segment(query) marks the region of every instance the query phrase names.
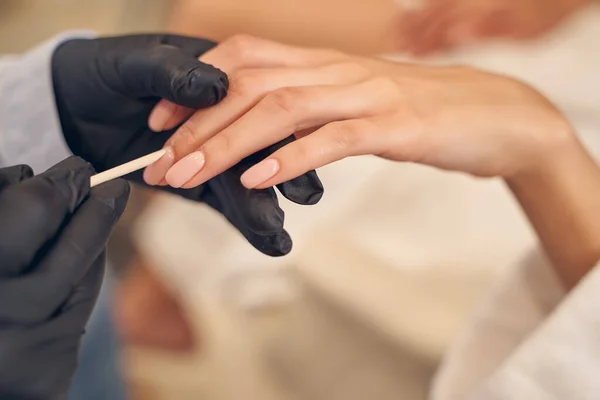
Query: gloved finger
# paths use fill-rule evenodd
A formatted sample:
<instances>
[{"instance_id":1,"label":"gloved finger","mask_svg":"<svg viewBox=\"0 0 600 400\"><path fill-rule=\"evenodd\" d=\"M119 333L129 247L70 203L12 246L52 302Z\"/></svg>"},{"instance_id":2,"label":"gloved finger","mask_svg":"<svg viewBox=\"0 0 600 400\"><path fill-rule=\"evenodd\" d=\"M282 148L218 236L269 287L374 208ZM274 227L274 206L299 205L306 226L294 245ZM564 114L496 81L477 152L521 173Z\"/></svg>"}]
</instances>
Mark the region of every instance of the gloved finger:
<instances>
[{"instance_id":1,"label":"gloved finger","mask_svg":"<svg viewBox=\"0 0 600 400\"><path fill-rule=\"evenodd\" d=\"M318 203L322 198L324 191L322 183L317 175L316 171L312 170L298 177L280 184L276 186L282 194L289 200L298 204L305 205L313 205ZM259 152L252 158L257 161L261 161L285 146L290 143L296 140L294 136L291 136Z\"/></svg>"},{"instance_id":2,"label":"gloved finger","mask_svg":"<svg viewBox=\"0 0 600 400\"><path fill-rule=\"evenodd\" d=\"M101 71L109 82L120 82L121 88L127 95L141 99L151 97L166 99L179 105L195 109L208 107L215 104L225 97L228 87L228 80L226 74L214 67L199 61L194 53L179 48L171 45L160 45L150 48L143 48L128 54L115 54L111 57L104 57L99 60Z\"/></svg>"},{"instance_id":3,"label":"gloved finger","mask_svg":"<svg viewBox=\"0 0 600 400\"><path fill-rule=\"evenodd\" d=\"M24 165L18 165L0 169L0 191L1 191L9 186L30 178L34 175L33 171L30 166Z\"/></svg>"},{"instance_id":4,"label":"gloved finger","mask_svg":"<svg viewBox=\"0 0 600 400\"><path fill-rule=\"evenodd\" d=\"M101 48L102 52L111 51L118 49L125 48L129 49L136 48L150 48L162 45L168 45L182 48L182 49L192 53L197 57L210 50L218 44L210 40L194 37L190 37L173 34L147 34L137 34L109 36L93 39L73 39L70 41L84 40L93 41Z\"/></svg>"},{"instance_id":5,"label":"gloved finger","mask_svg":"<svg viewBox=\"0 0 600 400\"><path fill-rule=\"evenodd\" d=\"M291 251L292 243L291 239L284 229L284 212L279 206L277 195L273 189L261 190L249 190L242 186L240 180L241 175L254 163L250 160L245 160L209 181L210 193L215 197L205 196L204 201L224 215L254 247L265 254L272 256L281 256L287 254Z\"/></svg>"},{"instance_id":6,"label":"gloved finger","mask_svg":"<svg viewBox=\"0 0 600 400\"><path fill-rule=\"evenodd\" d=\"M86 326L100 293L105 274L106 260L106 251L103 251L91 265L81 280L74 285L73 290L65 303L61 305L60 310L56 314L64 314L69 316L62 327L63 335L83 333L83 330Z\"/></svg>"},{"instance_id":7,"label":"gloved finger","mask_svg":"<svg viewBox=\"0 0 600 400\"><path fill-rule=\"evenodd\" d=\"M292 240L288 233L283 229L271 232L257 232L243 222L246 218L243 217L243 212L235 211L236 203L229 200L224 201L211 191L203 197L204 202L222 214L245 238L250 244L263 254L274 257L278 257L288 254L292 248ZM269 194L276 195L271 189Z\"/></svg>"},{"instance_id":8,"label":"gloved finger","mask_svg":"<svg viewBox=\"0 0 600 400\"><path fill-rule=\"evenodd\" d=\"M48 320L28 326L19 326L11 325L12 330L3 330L0 334L0 368L3 372L0 376L0 398L52 399L57 394L67 392L77 365L80 341L96 300L104 274L105 254L103 253L95 262L62 309ZM37 379L31 379L33 375Z\"/></svg>"},{"instance_id":9,"label":"gloved finger","mask_svg":"<svg viewBox=\"0 0 600 400\"><path fill-rule=\"evenodd\" d=\"M88 194L89 190L90 178L94 171L90 164L77 157L71 157L37 176L29 179L17 185L10 186L0 194L0 254L2 258L0 265L0 276L15 276L24 272L43 248L58 232L65 222Z\"/></svg>"},{"instance_id":10,"label":"gloved finger","mask_svg":"<svg viewBox=\"0 0 600 400\"><path fill-rule=\"evenodd\" d=\"M174 46L182 49L194 55L196 58L200 56L215 47L217 43L209 40L193 37L169 34L161 36L161 43L164 44Z\"/></svg>"},{"instance_id":11,"label":"gloved finger","mask_svg":"<svg viewBox=\"0 0 600 400\"><path fill-rule=\"evenodd\" d=\"M246 239L251 245L264 254L274 257L286 255L292 250L292 239L283 227L284 213L279 206L275 191L271 188L263 190L248 190L241 185L239 180L240 172L223 180L228 172L225 172L204 185L189 189L179 189L168 186L162 186L158 189L194 201L200 201L210 206L224 216ZM237 186L227 189L228 182Z\"/></svg>"},{"instance_id":12,"label":"gloved finger","mask_svg":"<svg viewBox=\"0 0 600 400\"><path fill-rule=\"evenodd\" d=\"M125 209L129 193L129 184L123 180L115 180L92 189L89 197L79 208L57 238L52 241L45 252L40 255L41 261L27 274L19 278L0 282L0 304L15 304L8 309L0 308L0 324L4 321L25 325L42 321L50 317L64 304L98 257L104 252L110 234ZM24 298L22 302L14 302L20 298Z\"/></svg>"},{"instance_id":13,"label":"gloved finger","mask_svg":"<svg viewBox=\"0 0 600 400\"><path fill-rule=\"evenodd\" d=\"M277 185L277 187L284 197L291 201L301 205L315 205L322 199L324 192L324 188L315 170L312 170L296 178Z\"/></svg>"}]
</instances>

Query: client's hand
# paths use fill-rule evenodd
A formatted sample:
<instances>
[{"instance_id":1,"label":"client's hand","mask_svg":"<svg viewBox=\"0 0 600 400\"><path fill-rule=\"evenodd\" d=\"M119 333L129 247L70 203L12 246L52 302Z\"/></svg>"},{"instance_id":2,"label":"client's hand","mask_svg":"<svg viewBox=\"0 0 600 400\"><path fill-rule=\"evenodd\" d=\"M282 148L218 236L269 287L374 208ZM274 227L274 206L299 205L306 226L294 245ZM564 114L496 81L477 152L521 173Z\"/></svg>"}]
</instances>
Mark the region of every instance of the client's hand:
<instances>
[{"instance_id":1,"label":"client's hand","mask_svg":"<svg viewBox=\"0 0 600 400\"><path fill-rule=\"evenodd\" d=\"M177 352L188 352L193 350L197 344L192 324L188 321L188 316L180 300L152 270L151 264L141 256L136 256L123 279L119 282L114 311L117 328L123 339L130 345Z\"/></svg>"},{"instance_id":2,"label":"client's hand","mask_svg":"<svg viewBox=\"0 0 600 400\"><path fill-rule=\"evenodd\" d=\"M183 125L166 144L173 147L179 161L167 171L149 167L145 175L157 174L152 180L164 178L171 186L190 188L203 183L250 155L293 134L300 139L286 145L247 171L241 178L246 188L266 188L348 156L372 154L398 161L418 162L444 169L466 172L479 176L499 176L510 178L547 164L563 146L573 140L570 126L552 104L530 87L508 78L461 67L428 67L393 63L344 55L337 52L301 49L252 38L239 38L223 44L208 53L205 57L230 72L230 95L219 105L198 112ZM232 47L246 49L241 58L231 57ZM231 65L218 60L235 60Z\"/></svg>"},{"instance_id":3,"label":"client's hand","mask_svg":"<svg viewBox=\"0 0 600 400\"><path fill-rule=\"evenodd\" d=\"M151 131L147 125L149 113L161 98L195 109L212 106L225 97L228 85L227 74L209 65L198 61L197 57L214 47L215 43L203 39L161 34L148 34L94 39L76 39L65 42L56 49L52 59L52 73L57 107L66 141L73 152L89 161L99 172L160 149L173 132L164 127L154 125L160 133ZM191 200L205 202L220 212L257 248L264 253L275 256L285 254L291 250L291 239L283 227L284 217L274 190L249 191L240 185L239 177L257 159L278 148L274 147L242 161L206 184L191 190L175 190L176 194ZM321 197L324 189L315 173L311 172L298 179L279 186L281 193L289 199L301 204L315 204ZM133 173L126 178L136 181L142 181L141 173ZM174 159L168 154L159 161L168 166ZM154 185L162 184L158 179L147 183Z\"/></svg>"},{"instance_id":4,"label":"client's hand","mask_svg":"<svg viewBox=\"0 0 600 400\"><path fill-rule=\"evenodd\" d=\"M243 57L233 58L236 62L224 64L231 75L230 96L213 108L195 113L167 143L174 148L179 160L166 174L167 182L176 187L193 187L202 183L249 155L294 133L298 140L283 147L247 171L240 179L247 188L265 188L345 157L362 154L375 154L392 160L414 162L480 176L499 176L505 179L531 221L565 285L574 286L600 258L600 170L578 141L570 125L551 103L530 87L511 79L462 67L431 67L400 64L349 56L335 52L301 49L250 38L239 38L214 49L206 56L217 61L231 55L234 48L244 48ZM163 177L156 168L149 173Z\"/></svg>"},{"instance_id":5,"label":"client's hand","mask_svg":"<svg viewBox=\"0 0 600 400\"><path fill-rule=\"evenodd\" d=\"M397 23L401 48L418 56L477 41L491 38L528 39L544 34L553 29L580 7L590 0L430 0L423 3L423 6L412 10L401 10Z\"/></svg>"}]
</instances>

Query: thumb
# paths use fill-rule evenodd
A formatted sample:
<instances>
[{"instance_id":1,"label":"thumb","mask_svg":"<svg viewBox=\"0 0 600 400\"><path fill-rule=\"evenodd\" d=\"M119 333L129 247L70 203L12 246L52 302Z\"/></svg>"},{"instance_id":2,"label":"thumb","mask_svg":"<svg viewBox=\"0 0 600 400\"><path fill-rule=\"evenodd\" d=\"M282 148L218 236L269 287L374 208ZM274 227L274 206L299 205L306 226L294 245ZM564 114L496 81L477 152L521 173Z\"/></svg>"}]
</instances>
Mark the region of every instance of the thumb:
<instances>
[{"instance_id":1,"label":"thumb","mask_svg":"<svg viewBox=\"0 0 600 400\"><path fill-rule=\"evenodd\" d=\"M79 158L72 157L53 167L44 173L18 184L13 185L4 190L0 195L0 256L2 260L0 271L0 276L13 276L21 274L29 266L44 247L58 232L69 217L89 193L89 181L93 171L91 165Z\"/></svg>"},{"instance_id":2,"label":"thumb","mask_svg":"<svg viewBox=\"0 0 600 400\"><path fill-rule=\"evenodd\" d=\"M104 73L115 75L109 81L120 83L122 90L128 95L138 98L154 97L168 100L176 104L190 108L203 108L211 106L219 102L225 97L228 87L228 80L226 74L213 66L200 62L194 52L182 49L169 44L161 44L131 52L127 55L117 55L103 59L104 65L100 67Z\"/></svg>"},{"instance_id":3,"label":"thumb","mask_svg":"<svg viewBox=\"0 0 600 400\"><path fill-rule=\"evenodd\" d=\"M14 184L19 183L33 176L33 171L30 166L24 165L17 165L9 167L0 169L0 191Z\"/></svg>"}]
</instances>

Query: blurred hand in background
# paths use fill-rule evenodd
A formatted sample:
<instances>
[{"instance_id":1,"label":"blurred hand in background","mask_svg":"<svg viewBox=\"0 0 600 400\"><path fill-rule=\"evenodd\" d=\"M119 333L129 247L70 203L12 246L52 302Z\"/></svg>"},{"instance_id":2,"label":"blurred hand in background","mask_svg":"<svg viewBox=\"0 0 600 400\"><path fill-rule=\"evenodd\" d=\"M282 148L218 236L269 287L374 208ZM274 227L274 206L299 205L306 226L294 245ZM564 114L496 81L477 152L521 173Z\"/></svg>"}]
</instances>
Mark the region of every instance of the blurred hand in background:
<instances>
[{"instance_id":1,"label":"blurred hand in background","mask_svg":"<svg viewBox=\"0 0 600 400\"><path fill-rule=\"evenodd\" d=\"M139 256L132 264L131 268L119 284L116 301L115 314L118 331L125 342L133 346L144 347L165 351L185 352L192 351L196 345L193 329L182 306L179 301L168 289L161 279L154 274L150 265Z\"/></svg>"},{"instance_id":2,"label":"blurred hand in background","mask_svg":"<svg viewBox=\"0 0 600 400\"><path fill-rule=\"evenodd\" d=\"M399 33L398 47L416 56L422 56L467 44L488 39L503 39L522 40L536 38L552 30L582 6L588 4L591 0L425 0L419 4L407 3L396 22Z\"/></svg>"}]
</instances>

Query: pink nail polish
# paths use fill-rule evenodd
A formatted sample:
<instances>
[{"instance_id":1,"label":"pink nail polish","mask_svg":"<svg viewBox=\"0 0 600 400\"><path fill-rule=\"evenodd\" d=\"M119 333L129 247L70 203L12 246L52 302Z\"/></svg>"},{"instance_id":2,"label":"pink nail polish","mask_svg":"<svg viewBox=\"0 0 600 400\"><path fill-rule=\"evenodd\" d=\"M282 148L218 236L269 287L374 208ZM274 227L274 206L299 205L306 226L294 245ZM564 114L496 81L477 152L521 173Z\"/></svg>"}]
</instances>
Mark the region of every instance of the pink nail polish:
<instances>
[{"instance_id":1,"label":"pink nail polish","mask_svg":"<svg viewBox=\"0 0 600 400\"><path fill-rule=\"evenodd\" d=\"M241 181L243 185L247 188L254 188L258 186L271 178L279 172L280 166L278 160L274 159L267 159L252 167L244 173L241 177Z\"/></svg>"},{"instance_id":2,"label":"pink nail polish","mask_svg":"<svg viewBox=\"0 0 600 400\"><path fill-rule=\"evenodd\" d=\"M170 186L177 188L181 187L195 176L203 167L205 163L205 158L203 152L194 152L185 157L170 168L165 177Z\"/></svg>"},{"instance_id":3,"label":"pink nail polish","mask_svg":"<svg viewBox=\"0 0 600 400\"><path fill-rule=\"evenodd\" d=\"M169 169L173 166L175 160L175 156L174 151L172 147L167 147L165 154L157 161L149 166L145 169L143 177L145 182L149 185L158 185L164 178Z\"/></svg>"}]
</instances>

